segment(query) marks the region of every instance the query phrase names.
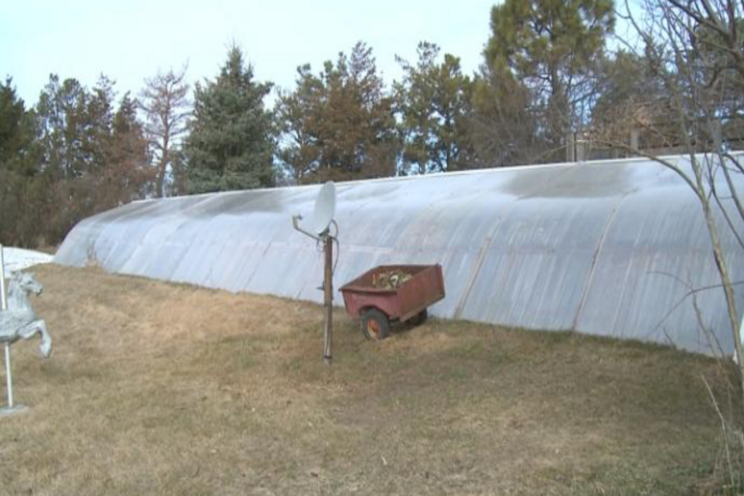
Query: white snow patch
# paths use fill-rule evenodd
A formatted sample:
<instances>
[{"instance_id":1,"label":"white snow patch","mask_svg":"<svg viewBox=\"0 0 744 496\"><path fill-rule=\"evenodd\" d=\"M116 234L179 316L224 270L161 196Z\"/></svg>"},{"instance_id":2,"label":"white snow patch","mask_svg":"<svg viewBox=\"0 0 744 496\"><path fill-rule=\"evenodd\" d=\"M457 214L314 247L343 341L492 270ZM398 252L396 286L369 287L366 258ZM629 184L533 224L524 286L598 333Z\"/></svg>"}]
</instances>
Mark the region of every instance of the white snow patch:
<instances>
[{"instance_id":1,"label":"white snow patch","mask_svg":"<svg viewBox=\"0 0 744 496\"><path fill-rule=\"evenodd\" d=\"M5 277L9 277L14 272L25 269L33 265L53 262L53 256L45 253L32 250L10 247L2 247L3 255Z\"/></svg>"}]
</instances>

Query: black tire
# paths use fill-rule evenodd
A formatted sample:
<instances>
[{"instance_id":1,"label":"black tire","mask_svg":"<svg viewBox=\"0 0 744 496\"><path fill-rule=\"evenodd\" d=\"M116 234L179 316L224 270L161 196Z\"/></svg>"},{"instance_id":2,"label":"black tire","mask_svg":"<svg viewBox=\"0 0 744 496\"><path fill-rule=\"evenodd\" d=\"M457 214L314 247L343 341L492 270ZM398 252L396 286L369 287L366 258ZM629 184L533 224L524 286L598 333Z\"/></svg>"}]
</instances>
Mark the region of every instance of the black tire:
<instances>
[{"instance_id":1,"label":"black tire","mask_svg":"<svg viewBox=\"0 0 744 496\"><path fill-rule=\"evenodd\" d=\"M387 316L378 309L373 308L365 311L362 315L361 323L364 336L369 340L378 341L385 339L388 336L390 328L390 324Z\"/></svg>"},{"instance_id":2,"label":"black tire","mask_svg":"<svg viewBox=\"0 0 744 496\"><path fill-rule=\"evenodd\" d=\"M428 318L428 313L427 309L424 309L411 319L410 320L411 325L416 326L423 324Z\"/></svg>"}]
</instances>

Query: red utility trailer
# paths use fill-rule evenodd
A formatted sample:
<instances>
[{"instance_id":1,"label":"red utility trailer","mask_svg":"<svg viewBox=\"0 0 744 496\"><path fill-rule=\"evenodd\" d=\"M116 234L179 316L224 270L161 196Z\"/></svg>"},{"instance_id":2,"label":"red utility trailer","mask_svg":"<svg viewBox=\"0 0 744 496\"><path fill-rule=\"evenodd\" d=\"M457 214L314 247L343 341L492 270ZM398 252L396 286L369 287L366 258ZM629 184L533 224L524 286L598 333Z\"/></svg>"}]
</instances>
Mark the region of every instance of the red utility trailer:
<instances>
[{"instance_id":1,"label":"red utility trailer","mask_svg":"<svg viewBox=\"0 0 744 496\"><path fill-rule=\"evenodd\" d=\"M353 317L361 318L362 329L367 339L380 340L387 336L392 321L399 321L403 322L411 320L416 324L424 322L427 317L427 307L443 299L445 295L442 267L438 265L386 265L373 268L340 288L343 295L346 311ZM390 288L376 287L375 281L387 274L402 274L411 276L396 287Z\"/></svg>"}]
</instances>

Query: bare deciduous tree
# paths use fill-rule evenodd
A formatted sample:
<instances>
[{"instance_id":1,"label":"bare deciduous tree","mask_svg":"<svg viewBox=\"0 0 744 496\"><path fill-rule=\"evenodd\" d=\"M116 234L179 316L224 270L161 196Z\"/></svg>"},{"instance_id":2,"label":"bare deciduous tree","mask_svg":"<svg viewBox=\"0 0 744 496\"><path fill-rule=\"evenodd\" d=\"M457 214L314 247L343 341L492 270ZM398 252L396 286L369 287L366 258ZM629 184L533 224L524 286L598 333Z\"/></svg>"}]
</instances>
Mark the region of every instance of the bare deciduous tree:
<instances>
[{"instance_id":1,"label":"bare deciduous tree","mask_svg":"<svg viewBox=\"0 0 744 496\"><path fill-rule=\"evenodd\" d=\"M726 300L736 359L739 367L739 386L744 392L744 365L740 326L731 270L721 242L722 234L728 229L744 251L744 210L740 193L734 180L736 175L744 175L744 160L730 153L742 139L737 135L744 113L744 21L744 5L734 0L645 0L646 18L642 21L634 17L626 4L626 17L638 33L642 50L667 98L668 122L677 128L672 134L687 157L690 166L661 158L651 152L635 149L622 142L625 137L612 138L595 136L594 141L603 144L623 148L631 152L654 160L675 172L689 187L699 202L705 220L714 258Z\"/></svg>"},{"instance_id":2,"label":"bare deciduous tree","mask_svg":"<svg viewBox=\"0 0 744 496\"><path fill-rule=\"evenodd\" d=\"M155 193L159 198L164 196L168 171L173 162L177 147L180 139L187 130L188 119L190 115L190 103L187 96L189 92L189 85L184 81L187 67L185 64L179 71L175 72L171 69L164 73L159 72L156 76L145 81L145 87L141 94L141 107L146 115L145 132L151 147L156 169Z\"/></svg>"}]
</instances>

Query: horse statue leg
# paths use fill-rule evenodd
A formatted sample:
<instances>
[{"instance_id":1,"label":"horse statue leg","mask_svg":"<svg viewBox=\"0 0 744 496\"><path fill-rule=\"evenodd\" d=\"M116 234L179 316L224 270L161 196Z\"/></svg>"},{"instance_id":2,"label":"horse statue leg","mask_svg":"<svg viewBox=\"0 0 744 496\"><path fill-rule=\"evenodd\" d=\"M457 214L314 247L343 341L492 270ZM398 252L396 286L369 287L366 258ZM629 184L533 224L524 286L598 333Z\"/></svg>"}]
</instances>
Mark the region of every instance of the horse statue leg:
<instances>
[{"instance_id":1,"label":"horse statue leg","mask_svg":"<svg viewBox=\"0 0 744 496\"><path fill-rule=\"evenodd\" d=\"M47 330L46 325L44 320L37 320L32 322L20 330L19 335L22 339L27 340L31 338L36 334L40 334L41 340L40 350L43 356L47 358L51 355L52 349L52 340L50 335Z\"/></svg>"}]
</instances>

